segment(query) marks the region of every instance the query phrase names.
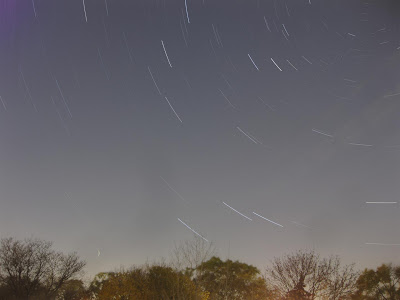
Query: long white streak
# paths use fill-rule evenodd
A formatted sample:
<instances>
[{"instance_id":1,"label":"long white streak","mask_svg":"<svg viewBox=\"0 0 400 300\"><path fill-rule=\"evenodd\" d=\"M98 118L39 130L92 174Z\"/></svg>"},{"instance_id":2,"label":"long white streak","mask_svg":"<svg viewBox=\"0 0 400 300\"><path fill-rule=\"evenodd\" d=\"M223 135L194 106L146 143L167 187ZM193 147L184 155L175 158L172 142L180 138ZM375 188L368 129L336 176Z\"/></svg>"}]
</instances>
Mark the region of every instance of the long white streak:
<instances>
[{"instance_id":1,"label":"long white streak","mask_svg":"<svg viewBox=\"0 0 400 300\"><path fill-rule=\"evenodd\" d=\"M275 61L271 58L271 60L280 71L282 71L282 69L277 65Z\"/></svg>"},{"instance_id":2,"label":"long white streak","mask_svg":"<svg viewBox=\"0 0 400 300\"><path fill-rule=\"evenodd\" d=\"M265 102L262 100L264 99L262 99L258 96L257 96L260 101L272 111L275 111L275 109Z\"/></svg>"},{"instance_id":3,"label":"long white streak","mask_svg":"<svg viewBox=\"0 0 400 300\"><path fill-rule=\"evenodd\" d=\"M286 10L289 17L290 17L290 15L288 7L286 3L285 4Z\"/></svg>"},{"instance_id":4,"label":"long white streak","mask_svg":"<svg viewBox=\"0 0 400 300\"><path fill-rule=\"evenodd\" d=\"M223 204L230 208L230 209L234 211L240 215L251 221L252 221L252 219L246 216L235 209L224 202L223 203Z\"/></svg>"},{"instance_id":5,"label":"long white streak","mask_svg":"<svg viewBox=\"0 0 400 300\"><path fill-rule=\"evenodd\" d=\"M32 0L32 4L35 17L37 17L37 15L35 5L34 0Z\"/></svg>"},{"instance_id":6,"label":"long white streak","mask_svg":"<svg viewBox=\"0 0 400 300\"><path fill-rule=\"evenodd\" d=\"M131 62L133 63L133 61L130 49L129 48L127 40L125 33L124 31L123 33L124 41L128 51L129 57Z\"/></svg>"},{"instance_id":7,"label":"long white streak","mask_svg":"<svg viewBox=\"0 0 400 300\"><path fill-rule=\"evenodd\" d=\"M321 59L319 60L326 65L330 65L328 63Z\"/></svg>"},{"instance_id":8,"label":"long white streak","mask_svg":"<svg viewBox=\"0 0 400 300\"><path fill-rule=\"evenodd\" d=\"M169 101L167 97L165 95L165 98L169 105L172 110L181 123L184 123L182 121L172 106Z\"/></svg>"},{"instance_id":9,"label":"long white streak","mask_svg":"<svg viewBox=\"0 0 400 300\"><path fill-rule=\"evenodd\" d=\"M185 0L185 6L187 18L188 23L190 24L189 14L188 13L187 0Z\"/></svg>"},{"instance_id":10,"label":"long white streak","mask_svg":"<svg viewBox=\"0 0 400 300\"><path fill-rule=\"evenodd\" d=\"M274 8L276 17L279 21L279 17L277 8L276 1L275 0L273 1L274 3Z\"/></svg>"},{"instance_id":11,"label":"long white streak","mask_svg":"<svg viewBox=\"0 0 400 300\"><path fill-rule=\"evenodd\" d=\"M288 37L289 35L289 34L284 24L282 24L283 27L287 35Z\"/></svg>"},{"instance_id":12,"label":"long white streak","mask_svg":"<svg viewBox=\"0 0 400 300\"><path fill-rule=\"evenodd\" d=\"M400 246L400 244L393 244L379 243L364 243L367 245L377 245L392 246Z\"/></svg>"},{"instance_id":13,"label":"long white streak","mask_svg":"<svg viewBox=\"0 0 400 300\"><path fill-rule=\"evenodd\" d=\"M232 86L224 76L222 73L221 76L228 86L233 90L234 90Z\"/></svg>"},{"instance_id":14,"label":"long white streak","mask_svg":"<svg viewBox=\"0 0 400 300\"><path fill-rule=\"evenodd\" d=\"M278 226L283 227L283 226L266 218L254 212L252 213L256 215L259 217L272 223Z\"/></svg>"},{"instance_id":15,"label":"long white streak","mask_svg":"<svg viewBox=\"0 0 400 300\"><path fill-rule=\"evenodd\" d=\"M225 95L222 91L222 90L219 89L219 90L223 96L227 101L230 105L231 106L235 109L236 108Z\"/></svg>"},{"instance_id":16,"label":"long white streak","mask_svg":"<svg viewBox=\"0 0 400 300\"><path fill-rule=\"evenodd\" d=\"M399 202L364 202L367 204L396 204Z\"/></svg>"},{"instance_id":17,"label":"long white streak","mask_svg":"<svg viewBox=\"0 0 400 300\"><path fill-rule=\"evenodd\" d=\"M185 76L184 75L184 79L189 88L192 89L191 85Z\"/></svg>"},{"instance_id":18,"label":"long white streak","mask_svg":"<svg viewBox=\"0 0 400 300\"><path fill-rule=\"evenodd\" d=\"M326 136L333 138L333 135L330 135L321 131L314 129L312 129L313 132Z\"/></svg>"},{"instance_id":19,"label":"long white streak","mask_svg":"<svg viewBox=\"0 0 400 300\"><path fill-rule=\"evenodd\" d=\"M161 40L162 45L166 56L168 62L171 68L172 68L172 65L170 61L167 53L166 50L165 46L163 41Z\"/></svg>"},{"instance_id":20,"label":"long white streak","mask_svg":"<svg viewBox=\"0 0 400 300\"><path fill-rule=\"evenodd\" d=\"M282 34L287 41L289 42L289 41L284 31L285 30L281 30Z\"/></svg>"},{"instance_id":21,"label":"long white streak","mask_svg":"<svg viewBox=\"0 0 400 300\"><path fill-rule=\"evenodd\" d=\"M71 118L72 118L72 115L68 105L65 99L59 84L57 79L54 77L55 80L59 91L65 106L66 106L66 107Z\"/></svg>"},{"instance_id":22,"label":"long white streak","mask_svg":"<svg viewBox=\"0 0 400 300\"><path fill-rule=\"evenodd\" d=\"M218 29L216 29L217 38L219 39L219 44L220 42L221 47L223 47L223 44L221 38L219 34Z\"/></svg>"},{"instance_id":23,"label":"long white streak","mask_svg":"<svg viewBox=\"0 0 400 300\"><path fill-rule=\"evenodd\" d=\"M103 68L106 76L108 81L109 79L110 81L110 78L106 69L101 53L99 47L98 50L98 54Z\"/></svg>"},{"instance_id":24,"label":"long white streak","mask_svg":"<svg viewBox=\"0 0 400 300\"><path fill-rule=\"evenodd\" d=\"M218 45L219 45L219 41L215 28L213 23L212 26L214 34L216 40Z\"/></svg>"},{"instance_id":25,"label":"long white streak","mask_svg":"<svg viewBox=\"0 0 400 300\"><path fill-rule=\"evenodd\" d=\"M188 47L187 41L185 36L182 24L181 20L180 22L180 25L182 33L182 34L186 47Z\"/></svg>"},{"instance_id":26,"label":"long white streak","mask_svg":"<svg viewBox=\"0 0 400 300\"><path fill-rule=\"evenodd\" d=\"M303 224L293 221L290 222L293 223L297 225L302 226L307 228L312 229L312 228Z\"/></svg>"},{"instance_id":27,"label":"long white streak","mask_svg":"<svg viewBox=\"0 0 400 300\"><path fill-rule=\"evenodd\" d=\"M217 60L218 58L216 52L213 46L212 41L213 40L209 39L209 42L211 46L213 52L216 58Z\"/></svg>"},{"instance_id":28,"label":"long white streak","mask_svg":"<svg viewBox=\"0 0 400 300\"><path fill-rule=\"evenodd\" d=\"M348 143L349 145L360 146L368 147L372 147L374 145L366 144L352 143Z\"/></svg>"},{"instance_id":29,"label":"long white streak","mask_svg":"<svg viewBox=\"0 0 400 300\"><path fill-rule=\"evenodd\" d=\"M238 72L237 68L235 66L232 61L230 57L228 55L228 60L231 65L236 72Z\"/></svg>"},{"instance_id":30,"label":"long white streak","mask_svg":"<svg viewBox=\"0 0 400 300\"><path fill-rule=\"evenodd\" d=\"M361 50L356 48L352 48L348 51L355 51L360 52L367 51L369 50Z\"/></svg>"},{"instance_id":31,"label":"long white streak","mask_svg":"<svg viewBox=\"0 0 400 300\"><path fill-rule=\"evenodd\" d=\"M85 0L81 0L83 1L83 6L84 12L86 23L88 22L87 15L86 11Z\"/></svg>"},{"instance_id":32,"label":"long white streak","mask_svg":"<svg viewBox=\"0 0 400 300\"><path fill-rule=\"evenodd\" d=\"M259 144L261 144L263 143L259 141L253 136L249 133L247 134Z\"/></svg>"},{"instance_id":33,"label":"long white streak","mask_svg":"<svg viewBox=\"0 0 400 300\"><path fill-rule=\"evenodd\" d=\"M257 70L259 71L259 69L255 63L249 53L248 56Z\"/></svg>"},{"instance_id":34,"label":"long white streak","mask_svg":"<svg viewBox=\"0 0 400 300\"><path fill-rule=\"evenodd\" d=\"M329 29L327 25L324 21L321 20L322 25L323 24L326 29L326 30L330 30Z\"/></svg>"},{"instance_id":35,"label":"long white streak","mask_svg":"<svg viewBox=\"0 0 400 300\"><path fill-rule=\"evenodd\" d=\"M273 20L273 23L275 28L278 33L279 31L279 30L276 24L275 20Z\"/></svg>"},{"instance_id":36,"label":"long white streak","mask_svg":"<svg viewBox=\"0 0 400 300\"><path fill-rule=\"evenodd\" d=\"M50 96L54 106L55 106L55 109L67 134L70 136L70 133L68 128L65 122L58 109L57 108L56 103L53 98L54 97ZM65 192L65 197L69 202L70 200L68 195L69 194Z\"/></svg>"},{"instance_id":37,"label":"long white streak","mask_svg":"<svg viewBox=\"0 0 400 300\"><path fill-rule=\"evenodd\" d=\"M34 108L36 112L38 111L36 106L31 95L30 90L26 82L24 75L22 71L22 69L20 66L20 73L24 84L29 97L30 101Z\"/></svg>"},{"instance_id":38,"label":"long white streak","mask_svg":"<svg viewBox=\"0 0 400 300\"><path fill-rule=\"evenodd\" d=\"M308 63L312 65L312 62L311 62L304 56L301 57L308 62Z\"/></svg>"},{"instance_id":39,"label":"long white streak","mask_svg":"<svg viewBox=\"0 0 400 300\"><path fill-rule=\"evenodd\" d=\"M207 242L209 242L208 240L194 230L185 223L180 219L178 218L179 221L194 233L200 237Z\"/></svg>"},{"instance_id":40,"label":"long white streak","mask_svg":"<svg viewBox=\"0 0 400 300\"><path fill-rule=\"evenodd\" d=\"M271 33L272 31L270 29L270 28L265 16L264 15L264 20L267 28Z\"/></svg>"},{"instance_id":41,"label":"long white streak","mask_svg":"<svg viewBox=\"0 0 400 300\"><path fill-rule=\"evenodd\" d=\"M164 178L160 176L160 177L167 185L182 201L186 202L186 200L172 187Z\"/></svg>"},{"instance_id":42,"label":"long white streak","mask_svg":"<svg viewBox=\"0 0 400 300\"><path fill-rule=\"evenodd\" d=\"M286 59L287 63L288 62L297 72L298 70L290 61Z\"/></svg>"},{"instance_id":43,"label":"long white streak","mask_svg":"<svg viewBox=\"0 0 400 300\"><path fill-rule=\"evenodd\" d=\"M65 130L67 134L68 135L70 136L71 135L69 130L65 122L58 109L56 108L57 113L60 119Z\"/></svg>"},{"instance_id":44,"label":"long white streak","mask_svg":"<svg viewBox=\"0 0 400 300\"><path fill-rule=\"evenodd\" d=\"M394 94L389 94L384 96L384 98L386 98L400 95L400 93L396 93Z\"/></svg>"},{"instance_id":45,"label":"long white streak","mask_svg":"<svg viewBox=\"0 0 400 300\"><path fill-rule=\"evenodd\" d=\"M253 142L256 144L259 144L257 142L246 133L241 129L237 126L237 129L247 137Z\"/></svg>"},{"instance_id":46,"label":"long white streak","mask_svg":"<svg viewBox=\"0 0 400 300\"><path fill-rule=\"evenodd\" d=\"M2 103L4 110L7 111L7 109L4 101L1 95L0 94L0 99Z\"/></svg>"},{"instance_id":47,"label":"long white streak","mask_svg":"<svg viewBox=\"0 0 400 300\"><path fill-rule=\"evenodd\" d=\"M105 4L106 12L107 16L109 16L109 14L107 0L105 0Z\"/></svg>"},{"instance_id":48,"label":"long white streak","mask_svg":"<svg viewBox=\"0 0 400 300\"><path fill-rule=\"evenodd\" d=\"M160 95L162 95L154 78L149 66L148 65L148 69L152 79L156 87L158 92L159 92Z\"/></svg>"},{"instance_id":49,"label":"long white streak","mask_svg":"<svg viewBox=\"0 0 400 300\"><path fill-rule=\"evenodd\" d=\"M188 34L188 30L186 25L184 13L183 9L181 10L182 14L182 18L184 25L187 36Z\"/></svg>"}]
</instances>

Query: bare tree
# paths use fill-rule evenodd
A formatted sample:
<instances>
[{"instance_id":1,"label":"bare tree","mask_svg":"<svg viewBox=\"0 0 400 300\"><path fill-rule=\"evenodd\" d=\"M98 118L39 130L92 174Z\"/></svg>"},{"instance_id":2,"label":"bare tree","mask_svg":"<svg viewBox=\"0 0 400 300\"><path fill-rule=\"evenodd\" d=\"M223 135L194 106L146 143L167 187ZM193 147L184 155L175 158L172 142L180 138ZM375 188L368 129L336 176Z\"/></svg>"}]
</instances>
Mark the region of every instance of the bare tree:
<instances>
[{"instance_id":1,"label":"bare tree","mask_svg":"<svg viewBox=\"0 0 400 300\"><path fill-rule=\"evenodd\" d=\"M203 284L199 279L203 272L202 266L204 262L208 261L212 257L216 255L216 250L213 244L205 241L201 238L196 236L190 240L186 240L177 244L176 243L171 256L171 264L174 269L182 273L192 279L197 289L202 289Z\"/></svg>"},{"instance_id":2,"label":"bare tree","mask_svg":"<svg viewBox=\"0 0 400 300\"><path fill-rule=\"evenodd\" d=\"M71 253L66 255L60 252L57 252L52 249L52 243L37 239L27 239L23 241L17 240L13 238L3 238L0 243L0 278L1 284L9 290L9 293L18 299L29 299L34 296L40 295L48 299L53 299L63 284L73 277L81 272L86 262L80 261L76 253Z\"/></svg>"},{"instance_id":3,"label":"bare tree","mask_svg":"<svg viewBox=\"0 0 400 300\"><path fill-rule=\"evenodd\" d=\"M298 251L292 254L286 255L282 258L274 258L271 268L267 268L267 274L276 290L279 291L280 297L285 297L294 293L306 299L329 299L333 300L342 299L350 295L354 290L356 280L358 275L354 270L352 265L341 267L340 261L339 257L320 258L320 256L313 251Z\"/></svg>"},{"instance_id":4,"label":"bare tree","mask_svg":"<svg viewBox=\"0 0 400 300\"><path fill-rule=\"evenodd\" d=\"M359 272L355 271L355 264L347 265L341 267L341 265L339 257L335 257L333 260L333 267L328 279L327 298L331 300L335 300L350 299L352 294L356 291L357 285L357 280L359 276Z\"/></svg>"},{"instance_id":5,"label":"bare tree","mask_svg":"<svg viewBox=\"0 0 400 300\"><path fill-rule=\"evenodd\" d=\"M186 240L177 245L175 242L175 246L172 253L172 264L176 269L189 271L190 270L195 271L197 267L201 265L204 262L208 260L216 254L215 248L213 244L205 241L202 238L195 236L193 240Z\"/></svg>"}]
</instances>

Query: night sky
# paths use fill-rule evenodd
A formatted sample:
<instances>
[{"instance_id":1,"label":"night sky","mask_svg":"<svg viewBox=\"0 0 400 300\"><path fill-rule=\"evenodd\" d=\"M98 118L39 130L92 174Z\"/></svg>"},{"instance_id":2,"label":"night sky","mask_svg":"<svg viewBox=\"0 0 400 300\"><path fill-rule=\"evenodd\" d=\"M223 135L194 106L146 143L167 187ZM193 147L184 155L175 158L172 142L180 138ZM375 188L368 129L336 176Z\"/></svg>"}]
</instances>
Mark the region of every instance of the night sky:
<instances>
[{"instance_id":1,"label":"night sky","mask_svg":"<svg viewBox=\"0 0 400 300\"><path fill-rule=\"evenodd\" d=\"M77 252L88 263L86 271L92 274L168 256L175 243L195 236L186 225L216 246L221 256L242 260L264 269L272 258L299 249L314 249L322 255L339 254L346 263L355 262L361 269L387 262L400 263L399 205L400 187L400 9L398 1L375 0L130 0L0 0L0 237L36 237L52 241L57 249Z\"/></svg>"}]
</instances>

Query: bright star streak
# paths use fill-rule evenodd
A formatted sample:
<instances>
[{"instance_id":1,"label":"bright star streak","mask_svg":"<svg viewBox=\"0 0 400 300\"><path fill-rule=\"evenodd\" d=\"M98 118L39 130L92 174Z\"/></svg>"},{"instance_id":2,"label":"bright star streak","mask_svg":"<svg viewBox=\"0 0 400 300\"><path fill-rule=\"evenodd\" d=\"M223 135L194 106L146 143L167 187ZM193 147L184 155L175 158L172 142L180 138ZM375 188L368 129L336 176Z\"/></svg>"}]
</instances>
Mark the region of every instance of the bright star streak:
<instances>
[{"instance_id":1,"label":"bright star streak","mask_svg":"<svg viewBox=\"0 0 400 300\"><path fill-rule=\"evenodd\" d=\"M200 237L207 242L209 242L208 240L194 230L180 219L178 218L179 221L194 233Z\"/></svg>"},{"instance_id":2,"label":"bright star streak","mask_svg":"<svg viewBox=\"0 0 400 300\"><path fill-rule=\"evenodd\" d=\"M224 202L221 202L232 210L239 214L240 215L251 221L252 221L252 219L246 216L230 206Z\"/></svg>"},{"instance_id":3,"label":"bright star streak","mask_svg":"<svg viewBox=\"0 0 400 300\"><path fill-rule=\"evenodd\" d=\"M252 213L256 215L259 217L272 223L278 226L283 227L283 226L266 218L254 212Z\"/></svg>"}]
</instances>

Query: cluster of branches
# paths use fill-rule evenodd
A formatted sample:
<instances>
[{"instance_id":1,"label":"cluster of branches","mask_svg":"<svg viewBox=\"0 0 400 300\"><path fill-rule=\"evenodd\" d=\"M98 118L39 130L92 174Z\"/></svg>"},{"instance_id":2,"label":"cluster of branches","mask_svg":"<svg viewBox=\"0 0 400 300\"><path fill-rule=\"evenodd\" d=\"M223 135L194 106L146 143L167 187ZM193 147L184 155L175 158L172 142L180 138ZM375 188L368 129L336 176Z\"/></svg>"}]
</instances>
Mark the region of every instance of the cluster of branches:
<instances>
[{"instance_id":1,"label":"cluster of branches","mask_svg":"<svg viewBox=\"0 0 400 300\"><path fill-rule=\"evenodd\" d=\"M0 300L106 300L110 299L127 300L260 300L400 300L400 268L389 264L380 266L376 270L366 269L361 273L355 270L354 264L342 265L339 256L323 258L313 251L299 251L273 259L265 274L261 274L258 268L239 261L223 260L216 255L215 247L199 238L176 245L169 263L164 262L97 274L89 285L85 286L79 278L85 265L75 253L65 254L53 250L51 242L35 239L29 239L21 241L11 238L7 238L0 241Z\"/></svg>"},{"instance_id":2,"label":"cluster of branches","mask_svg":"<svg viewBox=\"0 0 400 300\"><path fill-rule=\"evenodd\" d=\"M355 291L358 274L355 270L353 265L349 265L341 266L340 260L338 256L332 256L328 258L322 258L313 251L299 251L281 258L275 258L271 266L267 270L270 280L282 299L326 299L333 300L348 299Z\"/></svg>"},{"instance_id":3,"label":"cluster of branches","mask_svg":"<svg viewBox=\"0 0 400 300\"><path fill-rule=\"evenodd\" d=\"M86 263L80 260L76 253L65 254L56 251L52 249L52 243L37 239L27 239L23 241L17 240L13 238L3 238L0 243L0 297L3 299L54 299L67 282L82 271Z\"/></svg>"}]
</instances>

